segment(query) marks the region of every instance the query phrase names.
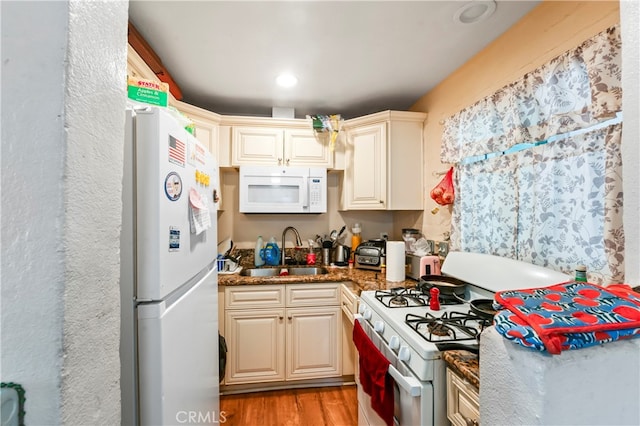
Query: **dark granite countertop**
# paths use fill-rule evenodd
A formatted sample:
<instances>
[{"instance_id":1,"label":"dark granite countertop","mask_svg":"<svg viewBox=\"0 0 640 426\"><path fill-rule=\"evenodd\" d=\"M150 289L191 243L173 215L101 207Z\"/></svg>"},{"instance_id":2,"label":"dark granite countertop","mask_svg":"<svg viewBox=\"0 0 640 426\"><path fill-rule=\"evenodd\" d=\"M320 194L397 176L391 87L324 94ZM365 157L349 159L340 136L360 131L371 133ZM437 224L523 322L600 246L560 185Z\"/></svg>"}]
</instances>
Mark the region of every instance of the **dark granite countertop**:
<instances>
[{"instance_id":1,"label":"dark granite countertop","mask_svg":"<svg viewBox=\"0 0 640 426\"><path fill-rule=\"evenodd\" d=\"M443 352L443 359L447 364L451 368L458 374L469 382L479 390L479 360L477 355L464 350L451 350Z\"/></svg>"},{"instance_id":2,"label":"dark granite countertop","mask_svg":"<svg viewBox=\"0 0 640 426\"><path fill-rule=\"evenodd\" d=\"M298 275L263 277L255 277L243 276L239 274L220 274L218 278L218 285L223 286L252 285L299 283L307 283L311 284L315 283L338 282L349 281L354 283L354 289L358 291L386 289L396 287L415 287L417 283L416 281L409 279L399 282L390 282L385 279L385 275L378 271L364 270L355 268L337 267L327 266L329 273L318 275Z\"/></svg>"}]
</instances>

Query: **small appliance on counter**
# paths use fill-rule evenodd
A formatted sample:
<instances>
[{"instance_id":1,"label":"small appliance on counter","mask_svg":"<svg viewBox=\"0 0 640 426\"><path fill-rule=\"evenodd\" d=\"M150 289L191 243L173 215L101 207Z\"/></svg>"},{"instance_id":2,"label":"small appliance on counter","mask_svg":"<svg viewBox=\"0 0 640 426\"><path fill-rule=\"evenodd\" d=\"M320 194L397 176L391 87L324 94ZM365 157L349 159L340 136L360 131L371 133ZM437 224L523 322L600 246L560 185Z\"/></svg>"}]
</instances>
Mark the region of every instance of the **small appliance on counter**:
<instances>
[{"instance_id":1,"label":"small appliance on counter","mask_svg":"<svg viewBox=\"0 0 640 426\"><path fill-rule=\"evenodd\" d=\"M441 264L439 256L432 255L426 256L420 256L410 253L406 253L406 276L417 281L420 281L421 276L428 275L441 275L440 266Z\"/></svg>"},{"instance_id":2,"label":"small appliance on counter","mask_svg":"<svg viewBox=\"0 0 640 426\"><path fill-rule=\"evenodd\" d=\"M355 267L360 269L381 270L381 266L385 264L385 255L386 241L383 239L375 239L371 240L368 240L358 245L354 253Z\"/></svg>"}]
</instances>

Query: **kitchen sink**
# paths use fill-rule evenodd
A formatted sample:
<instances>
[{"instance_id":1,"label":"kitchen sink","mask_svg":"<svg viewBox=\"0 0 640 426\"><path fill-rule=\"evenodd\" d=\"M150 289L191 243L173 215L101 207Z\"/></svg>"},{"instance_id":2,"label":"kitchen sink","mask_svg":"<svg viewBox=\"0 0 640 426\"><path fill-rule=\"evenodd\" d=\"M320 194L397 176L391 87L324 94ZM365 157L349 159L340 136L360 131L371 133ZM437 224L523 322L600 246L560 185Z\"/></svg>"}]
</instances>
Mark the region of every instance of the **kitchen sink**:
<instances>
[{"instance_id":1,"label":"kitchen sink","mask_svg":"<svg viewBox=\"0 0 640 426\"><path fill-rule=\"evenodd\" d=\"M288 269L290 275L320 275L327 274L328 270L323 267L293 267Z\"/></svg>"},{"instance_id":2,"label":"kitchen sink","mask_svg":"<svg viewBox=\"0 0 640 426\"><path fill-rule=\"evenodd\" d=\"M265 277L280 276L280 271L284 268L278 267L272 268L248 268L244 269L239 273L243 276L258 277ZM327 274L328 270L323 267L287 267L289 275L320 275Z\"/></svg>"}]
</instances>

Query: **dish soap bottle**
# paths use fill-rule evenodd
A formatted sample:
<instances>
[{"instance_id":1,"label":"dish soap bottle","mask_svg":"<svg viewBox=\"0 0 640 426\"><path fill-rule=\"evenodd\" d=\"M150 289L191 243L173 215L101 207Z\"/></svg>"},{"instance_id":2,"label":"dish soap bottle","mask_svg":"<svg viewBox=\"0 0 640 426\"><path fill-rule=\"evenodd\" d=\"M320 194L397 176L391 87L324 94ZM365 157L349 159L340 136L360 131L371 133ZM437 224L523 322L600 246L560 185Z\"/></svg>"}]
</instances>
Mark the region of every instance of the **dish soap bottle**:
<instances>
[{"instance_id":1,"label":"dish soap bottle","mask_svg":"<svg viewBox=\"0 0 640 426\"><path fill-rule=\"evenodd\" d=\"M275 237L271 237L268 242L265 246L264 253L264 259L267 265L272 266L276 266L280 264L280 255L281 253L276 241Z\"/></svg>"},{"instance_id":2,"label":"dish soap bottle","mask_svg":"<svg viewBox=\"0 0 640 426\"><path fill-rule=\"evenodd\" d=\"M361 244L362 241L360 233L361 233L361 226L359 223L355 223L352 229L351 247L351 251L350 255L351 259L354 259L355 252L357 247Z\"/></svg>"},{"instance_id":3,"label":"dish soap bottle","mask_svg":"<svg viewBox=\"0 0 640 426\"><path fill-rule=\"evenodd\" d=\"M263 266L265 263L264 259L262 257L261 252L263 248L263 241L262 236L258 236L258 237L255 248L254 257L254 265L257 267Z\"/></svg>"}]
</instances>

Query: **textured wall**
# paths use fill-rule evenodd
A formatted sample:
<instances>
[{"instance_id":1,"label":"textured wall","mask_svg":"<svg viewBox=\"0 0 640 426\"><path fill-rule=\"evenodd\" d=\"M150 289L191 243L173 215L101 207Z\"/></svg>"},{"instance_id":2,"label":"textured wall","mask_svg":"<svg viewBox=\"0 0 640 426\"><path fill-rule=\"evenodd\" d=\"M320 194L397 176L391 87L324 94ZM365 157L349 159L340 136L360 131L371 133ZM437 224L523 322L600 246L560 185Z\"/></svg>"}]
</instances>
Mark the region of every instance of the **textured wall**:
<instances>
[{"instance_id":1,"label":"textured wall","mask_svg":"<svg viewBox=\"0 0 640 426\"><path fill-rule=\"evenodd\" d=\"M615 342L577 350L571 350L553 356L520 346L503 338L494 328L490 327L482 333L480 347L480 422L486 425L640 425L640 388L637 383L640 376L640 339Z\"/></svg>"},{"instance_id":2,"label":"textured wall","mask_svg":"<svg viewBox=\"0 0 640 426\"><path fill-rule=\"evenodd\" d=\"M65 220L64 237L66 263L62 387L62 421L66 424L118 424L120 420L119 355L119 241L121 221L121 202L123 159L126 64L126 34L128 11L127 2L91 2L77 0L70 2L68 68L66 90L65 127L67 134L65 165Z\"/></svg>"},{"instance_id":3,"label":"textured wall","mask_svg":"<svg viewBox=\"0 0 640 426\"><path fill-rule=\"evenodd\" d=\"M120 420L119 369L119 239L125 92L127 2L72 2L1 2L2 24L2 380L20 382L26 389L26 424L118 424Z\"/></svg>"}]
</instances>

